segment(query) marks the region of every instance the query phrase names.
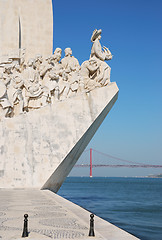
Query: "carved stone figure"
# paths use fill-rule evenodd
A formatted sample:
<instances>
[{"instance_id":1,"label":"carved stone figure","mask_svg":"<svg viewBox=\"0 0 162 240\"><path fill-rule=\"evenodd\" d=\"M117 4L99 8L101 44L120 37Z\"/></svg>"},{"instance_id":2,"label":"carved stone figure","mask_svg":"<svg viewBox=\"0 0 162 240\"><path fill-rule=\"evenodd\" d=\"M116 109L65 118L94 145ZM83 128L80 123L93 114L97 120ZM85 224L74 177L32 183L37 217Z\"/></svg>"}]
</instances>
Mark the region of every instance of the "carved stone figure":
<instances>
[{"instance_id":1,"label":"carved stone figure","mask_svg":"<svg viewBox=\"0 0 162 240\"><path fill-rule=\"evenodd\" d=\"M62 75L62 68L60 62L62 50L60 48L56 48L54 54L47 59L48 61L44 69L41 73L41 76L43 76L43 85L47 87L49 90L49 95L51 99L52 99L52 97L53 95L55 100L59 100L59 80ZM53 104L53 100L50 101L52 101Z\"/></svg>"},{"instance_id":2,"label":"carved stone figure","mask_svg":"<svg viewBox=\"0 0 162 240\"><path fill-rule=\"evenodd\" d=\"M11 74L12 74L11 70L12 66L7 64L6 64L3 69L3 72L2 77L3 81L7 88L10 83L11 79Z\"/></svg>"},{"instance_id":3,"label":"carved stone figure","mask_svg":"<svg viewBox=\"0 0 162 240\"><path fill-rule=\"evenodd\" d=\"M79 73L80 69L80 66L78 61L73 55L72 57L72 52L71 48L66 48L65 51L65 56L61 61L63 69L64 69L63 74L64 79L68 82L70 86L69 87L69 92L70 90L75 93L76 93L78 89L79 85L80 77Z\"/></svg>"},{"instance_id":4,"label":"carved stone figure","mask_svg":"<svg viewBox=\"0 0 162 240\"><path fill-rule=\"evenodd\" d=\"M98 81L102 84L100 85L105 85L109 83L110 81L110 73L111 69L108 64L103 61L107 60L111 60L112 59L112 55L109 49L104 46L102 49L100 42L102 29L101 31L101 29L98 30L96 28L93 32L91 39L91 42L93 42L93 45L92 45L90 58L93 58L97 63L100 69L101 76L102 75L103 75L101 80Z\"/></svg>"},{"instance_id":5,"label":"carved stone figure","mask_svg":"<svg viewBox=\"0 0 162 240\"><path fill-rule=\"evenodd\" d=\"M0 104L4 110L5 112L5 117L11 117L12 113L13 110L12 105L9 100L8 97L7 92L7 88L3 81L3 77L4 76L0 75Z\"/></svg>"},{"instance_id":6,"label":"carved stone figure","mask_svg":"<svg viewBox=\"0 0 162 240\"><path fill-rule=\"evenodd\" d=\"M33 64L35 69L39 72L42 70L43 64L42 66L43 60L43 58L41 54L37 54L34 60L34 64Z\"/></svg>"},{"instance_id":7,"label":"carved stone figure","mask_svg":"<svg viewBox=\"0 0 162 240\"><path fill-rule=\"evenodd\" d=\"M91 59L84 62L83 63L81 66L81 74L84 81L84 87L86 92L88 92L96 88L96 87L100 87L102 85L99 82L100 79L102 79L102 77L100 78L101 73L100 72L100 66L97 62L97 61L92 58Z\"/></svg>"},{"instance_id":8,"label":"carved stone figure","mask_svg":"<svg viewBox=\"0 0 162 240\"><path fill-rule=\"evenodd\" d=\"M78 72L80 70L80 66L78 61L73 55L72 57L72 52L71 48L67 48L63 51L65 52L65 56L61 61L62 65L65 70L66 73L71 74L73 72Z\"/></svg>"},{"instance_id":9,"label":"carved stone figure","mask_svg":"<svg viewBox=\"0 0 162 240\"><path fill-rule=\"evenodd\" d=\"M105 47L102 48L100 43L101 35L101 29L99 30L95 29L93 32L91 39L91 40L93 43L91 50L90 60L83 62L82 66L81 67L81 74L84 80L84 84L85 86L86 92L88 92L94 89L94 88L104 86L110 83L110 73L111 69L107 63L104 61L112 59L112 55L109 49Z\"/></svg>"},{"instance_id":10,"label":"carved stone figure","mask_svg":"<svg viewBox=\"0 0 162 240\"><path fill-rule=\"evenodd\" d=\"M54 67L54 65L58 65L60 62L62 53L62 49L60 48L56 48L53 55L51 57L51 63Z\"/></svg>"},{"instance_id":11,"label":"carved stone figure","mask_svg":"<svg viewBox=\"0 0 162 240\"><path fill-rule=\"evenodd\" d=\"M23 113L24 105L24 99L22 93L23 88L24 84L21 72L21 69L19 64L15 65L13 70L12 79L8 90L9 94L9 98L12 104L13 105L19 103L19 113Z\"/></svg>"},{"instance_id":12,"label":"carved stone figure","mask_svg":"<svg viewBox=\"0 0 162 240\"><path fill-rule=\"evenodd\" d=\"M52 96L52 94L55 98L55 100L59 100L59 74L58 74L53 70L52 69L49 73L49 81L45 83L47 84L44 86L47 86L50 92L50 96Z\"/></svg>"},{"instance_id":13,"label":"carved stone figure","mask_svg":"<svg viewBox=\"0 0 162 240\"><path fill-rule=\"evenodd\" d=\"M38 73L33 67L34 60L32 59L31 58L28 62L28 65L24 72L24 84L25 88L24 105L24 110L27 111L28 111L28 104L30 99L36 99L41 97L42 99L42 106L43 106L47 105L48 95L49 97L48 90L48 89L41 85L41 84L39 81L39 77Z\"/></svg>"},{"instance_id":14,"label":"carved stone figure","mask_svg":"<svg viewBox=\"0 0 162 240\"><path fill-rule=\"evenodd\" d=\"M39 69L37 66L37 71L39 72L40 76L40 77L43 81L43 85L44 83L46 78L48 78L49 71L51 70L53 65L51 61L51 56L49 56L44 63L44 64L39 65Z\"/></svg>"},{"instance_id":15,"label":"carved stone figure","mask_svg":"<svg viewBox=\"0 0 162 240\"><path fill-rule=\"evenodd\" d=\"M43 59L43 58L41 54L37 54L34 60L33 67L36 71L37 71L39 80L43 85L42 81L44 76L49 69L47 66L48 62L46 65L46 61L44 64Z\"/></svg>"}]
</instances>

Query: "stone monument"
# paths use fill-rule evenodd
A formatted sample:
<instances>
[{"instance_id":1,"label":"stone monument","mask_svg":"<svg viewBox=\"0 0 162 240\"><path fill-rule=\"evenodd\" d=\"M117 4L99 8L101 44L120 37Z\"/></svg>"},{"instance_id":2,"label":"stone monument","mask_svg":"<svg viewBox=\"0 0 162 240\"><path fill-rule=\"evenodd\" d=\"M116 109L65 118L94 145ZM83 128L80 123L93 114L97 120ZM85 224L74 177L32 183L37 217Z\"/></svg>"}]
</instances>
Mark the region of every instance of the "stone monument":
<instances>
[{"instance_id":1,"label":"stone monument","mask_svg":"<svg viewBox=\"0 0 162 240\"><path fill-rule=\"evenodd\" d=\"M67 47L65 50L65 57L62 59L62 49L57 47L52 55L52 41L50 29L52 29L52 20L51 13L52 5L51 1L39 0L39 5L37 5L37 0L32 1L22 0L0 1L0 6L7 7L6 14L12 13L13 23L19 26L17 36L22 38L18 40L12 31L13 37L13 41L10 45L10 38L4 28L5 25L1 24L1 30L3 39L0 39L0 44L1 60L5 56L6 60L0 62L0 135L0 187L14 187L18 188L27 187L36 187L44 189L50 189L56 193L75 164L117 99L118 95L118 88L115 82L110 83L110 67L104 60L111 60L112 55L109 49L101 46L100 41L102 31L95 29L91 36L92 46L90 59L83 62L81 67L78 61L72 54L71 48ZM38 28L39 24L43 25L39 33L43 35L41 41L39 42L40 35L33 35L33 39L29 37L31 33L36 34L34 29ZM41 8L48 15L47 22L42 22ZM22 53L12 57L10 53L16 48ZM32 11L26 12L33 3ZM2 19L5 17L1 9ZM22 39L21 46L17 42ZM30 26L31 21L36 23ZM7 18L5 24L9 24ZM23 52L21 47L26 48ZM20 23L22 29L20 34ZM39 9L35 9L36 4ZM43 5L46 1L46 7ZM27 22L25 26L25 18Z\"/></svg>"}]
</instances>

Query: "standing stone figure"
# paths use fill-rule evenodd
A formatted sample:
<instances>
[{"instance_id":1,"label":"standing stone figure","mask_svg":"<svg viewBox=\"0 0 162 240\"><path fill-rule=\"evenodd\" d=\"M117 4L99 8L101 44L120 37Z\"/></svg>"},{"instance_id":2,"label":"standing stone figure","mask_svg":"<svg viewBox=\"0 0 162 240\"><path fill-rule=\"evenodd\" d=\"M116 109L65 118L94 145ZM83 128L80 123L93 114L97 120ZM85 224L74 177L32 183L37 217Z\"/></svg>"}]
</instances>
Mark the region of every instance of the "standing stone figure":
<instances>
[{"instance_id":1,"label":"standing stone figure","mask_svg":"<svg viewBox=\"0 0 162 240\"><path fill-rule=\"evenodd\" d=\"M71 48L66 48L65 51L65 57L61 60L62 66L64 70L64 78L67 79L68 83L70 84L70 88L68 89L72 91L72 93L76 93L78 89L79 85L80 77L79 73L80 69L80 66L78 61L73 55L72 57L72 52Z\"/></svg>"},{"instance_id":2,"label":"standing stone figure","mask_svg":"<svg viewBox=\"0 0 162 240\"><path fill-rule=\"evenodd\" d=\"M41 54L37 54L34 60L34 68L38 71L39 75L40 73L43 69L43 58Z\"/></svg>"},{"instance_id":3,"label":"standing stone figure","mask_svg":"<svg viewBox=\"0 0 162 240\"><path fill-rule=\"evenodd\" d=\"M49 90L49 95L51 99L52 104L53 102L53 96L55 100L59 100L59 84L60 78L62 75L62 68L60 62L62 50L60 48L56 48L53 55L48 58L47 61L47 62L42 72L41 71L41 75L43 78L43 85L47 87Z\"/></svg>"}]
</instances>

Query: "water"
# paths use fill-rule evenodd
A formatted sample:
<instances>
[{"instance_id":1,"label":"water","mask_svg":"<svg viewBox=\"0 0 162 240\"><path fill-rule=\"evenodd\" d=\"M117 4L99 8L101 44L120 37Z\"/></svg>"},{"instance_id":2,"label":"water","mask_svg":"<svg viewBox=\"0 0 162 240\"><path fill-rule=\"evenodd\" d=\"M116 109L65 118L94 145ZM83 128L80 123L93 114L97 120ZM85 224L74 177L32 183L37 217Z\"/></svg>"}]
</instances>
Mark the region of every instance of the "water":
<instances>
[{"instance_id":1,"label":"water","mask_svg":"<svg viewBox=\"0 0 162 240\"><path fill-rule=\"evenodd\" d=\"M136 236L142 240L162 240L162 179L158 178L105 178L95 177L91 178L85 177L68 177L62 186L58 193L58 194L71 201L79 205L106 220L127 231Z\"/></svg>"}]
</instances>

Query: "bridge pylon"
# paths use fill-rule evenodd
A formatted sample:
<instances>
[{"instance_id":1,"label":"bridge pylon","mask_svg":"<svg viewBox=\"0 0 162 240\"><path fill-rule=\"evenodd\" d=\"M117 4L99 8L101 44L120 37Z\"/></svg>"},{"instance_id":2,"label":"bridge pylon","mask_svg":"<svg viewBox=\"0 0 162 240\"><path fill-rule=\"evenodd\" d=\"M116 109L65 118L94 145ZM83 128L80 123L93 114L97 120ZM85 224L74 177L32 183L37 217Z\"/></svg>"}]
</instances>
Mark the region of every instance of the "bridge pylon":
<instances>
[{"instance_id":1,"label":"bridge pylon","mask_svg":"<svg viewBox=\"0 0 162 240\"><path fill-rule=\"evenodd\" d=\"M90 148L90 177L92 177L92 148Z\"/></svg>"}]
</instances>

